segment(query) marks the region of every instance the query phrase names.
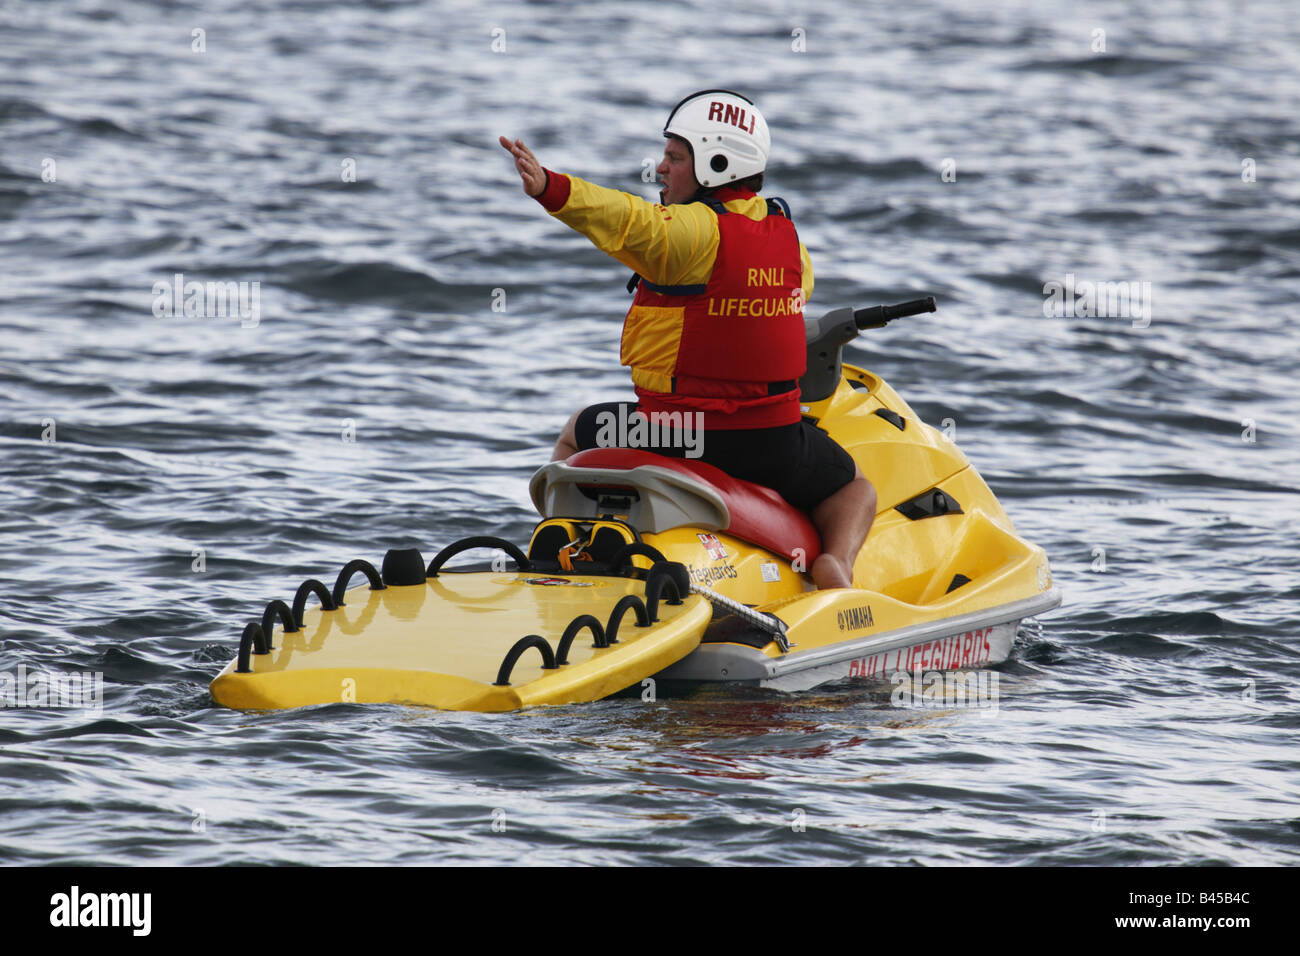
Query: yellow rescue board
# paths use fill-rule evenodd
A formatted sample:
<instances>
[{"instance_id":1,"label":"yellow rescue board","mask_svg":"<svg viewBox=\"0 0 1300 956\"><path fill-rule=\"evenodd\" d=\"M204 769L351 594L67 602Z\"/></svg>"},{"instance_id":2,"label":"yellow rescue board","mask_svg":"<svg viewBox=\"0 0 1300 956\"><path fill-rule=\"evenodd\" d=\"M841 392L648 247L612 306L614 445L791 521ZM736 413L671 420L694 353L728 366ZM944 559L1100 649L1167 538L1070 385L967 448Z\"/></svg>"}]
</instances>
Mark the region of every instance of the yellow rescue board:
<instances>
[{"instance_id":1,"label":"yellow rescue board","mask_svg":"<svg viewBox=\"0 0 1300 956\"><path fill-rule=\"evenodd\" d=\"M540 651L528 648L518 659L505 686L494 686L505 657L523 636L540 635L555 649L568 625L580 615L593 615L603 626L620 600L629 594L643 597L645 582L631 578L571 575L555 577L524 572L446 572L421 584L372 590L364 586L347 591L343 606L333 611L307 610L300 630L287 634L276 627L270 653L249 655L250 672L240 674L232 661L212 683L211 692L218 704L237 709L278 709L337 702L415 704L443 709L500 712L538 704L576 703L601 699L642 681L695 650L712 617L711 606L695 594L676 606L659 601L656 623L638 627L636 614L629 610L617 628L617 642L608 647L594 648L592 631L583 629L573 641L565 665L545 670Z\"/></svg>"}]
</instances>

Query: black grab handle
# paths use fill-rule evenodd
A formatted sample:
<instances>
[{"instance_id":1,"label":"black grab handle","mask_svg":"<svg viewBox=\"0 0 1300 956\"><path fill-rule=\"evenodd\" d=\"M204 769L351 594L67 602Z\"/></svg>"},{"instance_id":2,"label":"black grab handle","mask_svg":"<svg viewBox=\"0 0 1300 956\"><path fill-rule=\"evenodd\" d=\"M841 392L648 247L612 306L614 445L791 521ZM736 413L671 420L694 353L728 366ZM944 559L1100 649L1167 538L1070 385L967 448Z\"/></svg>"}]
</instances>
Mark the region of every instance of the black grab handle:
<instances>
[{"instance_id":1,"label":"black grab handle","mask_svg":"<svg viewBox=\"0 0 1300 956\"><path fill-rule=\"evenodd\" d=\"M261 626L268 648L271 644L275 617L279 614L285 635L300 630L300 626L295 619L289 606L280 600L271 600L265 608L261 622Z\"/></svg>"},{"instance_id":2,"label":"black grab handle","mask_svg":"<svg viewBox=\"0 0 1300 956\"><path fill-rule=\"evenodd\" d=\"M875 306L854 310L855 324L859 330L882 327L891 320L918 314L938 311L934 296L928 296L923 298L894 305Z\"/></svg>"},{"instance_id":3,"label":"black grab handle","mask_svg":"<svg viewBox=\"0 0 1300 956\"><path fill-rule=\"evenodd\" d=\"M528 635L516 642L508 652L499 670L497 679L493 686L510 686L509 678L515 664L521 655L528 650L535 647L540 651L543 659L542 669L557 669L557 664L555 654L549 643L539 635Z\"/></svg>"},{"instance_id":4,"label":"black grab handle","mask_svg":"<svg viewBox=\"0 0 1300 956\"><path fill-rule=\"evenodd\" d=\"M676 605L681 604L681 588L677 587L677 581L668 574L654 574L646 578L646 615L652 625L659 617L659 598L664 596L662 592L667 591L671 596L663 604Z\"/></svg>"},{"instance_id":5,"label":"black grab handle","mask_svg":"<svg viewBox=\"0 0 1300 956\"><path fill-rule=\"evenodd\" d=\"M643 556L651 560L654 565L667 560L661 551L654 547L643 542L632 542L625 545L611 558L609 567L616 574L620 574L626 564L634 575L638 569L630 563L633 556Z\"/></svg>"},{"instance_id":6,"label":"black grab handle","mask_svg":"<svg viewBox=\"0 0 1300 956\"><path fill-rule=\"evenodd\" d=\"M490 547L505 551L516 563L519 570L524 571L532 570L532 566L528 559L518 547L510 542L495 536L472 536L455 542L442 549L433 559L427 568L427 577L437 577L439 569L452 557L464 551L480 547Z\"/></svg>"},{"instance_id":7,"label":"black grab handle","mask_svg":"<svg viewBox=\"0 0 1300 956\"><path fill-rule=\"evenodd\" d=\"M260 624L255 621L250 621L246 626L241 636L237 660L236 673L251 673L250 654L255 653L260 655L270 653L269 643Z\"/></svg>"},{"instance_id":8,"label":"black grab handle","mask_svg":"<svg viewBox=\"0 0 1300 956\"><path fill-rule=\"evenodd\" d=\"M330 592L323 583L315 579L310 579L303 582L296 592L292 607L293 618L297 628L302 628L307 599L314 594L319 598L322 610L331 611L337 608Z\"/></svg>"},{"instance_id":9,"label":"black grab handle","mask_svg":"<svg viewBox=\"0 0 1300 956\"><path fill-rule=\"evenodd\" d=\"M603 626L597 618L589 614L585 614L577 617L568 625L563 634L555 653L555 660L557 665L564 665L568 663L567 656L572 644L578 633L585 628L590 630L593 636L594 648L604 648L609 646L605 638Z\"/></svg>"},{"instance_id":10,"label":"black grab handle","mask_svg":"<svg viewBox=\"0 0 1300 956\"><path fill-rule=\"evenodd\" d=\"M337 577L332 595L332 599L336 607L340 607L344 605L343 599L351 579L358 572L364 573L369 583L371 590L384 590L386 587L379 572L369 562L362 559L355 559L344 566Z\"/></svg>"},{"instance_id":11,"label":"black grab handle","mask_svg":"<svg viewBox=\"0 0 1300 956\"><path fill-rule=\"evenodd\" d=\"M645 603L638 595L630 594L620 599L611 612L605 627L605 638L609 646L618 643L617 635L619 626L628 609L635 610L638 627L649 627L651 622Z\"/></svg>"}]
</instances>

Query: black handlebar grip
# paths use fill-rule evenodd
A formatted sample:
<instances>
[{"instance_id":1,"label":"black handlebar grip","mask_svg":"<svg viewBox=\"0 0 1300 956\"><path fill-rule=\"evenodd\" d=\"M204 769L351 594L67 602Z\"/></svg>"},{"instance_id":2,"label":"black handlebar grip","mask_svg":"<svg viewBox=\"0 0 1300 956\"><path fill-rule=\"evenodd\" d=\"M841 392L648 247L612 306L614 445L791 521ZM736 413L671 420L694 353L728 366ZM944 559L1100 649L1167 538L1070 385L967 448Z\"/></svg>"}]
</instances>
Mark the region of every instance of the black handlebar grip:
<instances>
[{"instance_id":1,"label":"black handlebar grip","mask_svg":"<svg viewBox=\"0 0 1300 956\"><path fill-rule=\"evenodd\" d=\"M897 305L883 307L887 318L895 318L937 311L936 301L932 295L923 298L902 303Z\"/></svg>"},{"instance_id":2,"label":"black handlebar grip","mask_svg":"<svg viewBox=\"0 0 1300 956\"><path fill-rule=\"evenodd\" d=\"M934 296L928 296L923 298L894 305L878 306L855 310L854 319L859 330L870 328L882 327L888 322L894 319L938 310Z\"/></svg>"}]
</instances>

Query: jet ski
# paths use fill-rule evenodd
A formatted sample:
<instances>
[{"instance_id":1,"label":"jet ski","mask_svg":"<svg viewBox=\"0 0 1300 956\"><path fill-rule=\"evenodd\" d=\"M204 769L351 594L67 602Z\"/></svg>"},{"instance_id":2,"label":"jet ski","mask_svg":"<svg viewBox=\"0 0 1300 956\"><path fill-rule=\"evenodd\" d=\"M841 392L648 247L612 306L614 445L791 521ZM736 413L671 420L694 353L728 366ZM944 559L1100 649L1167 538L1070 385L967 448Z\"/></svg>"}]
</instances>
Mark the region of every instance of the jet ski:
<instances>
[{"instance_id":1,"label":"jet ski","mask_svg":"<svg viewBox=\"0 0 1300 956\"><path fill-rule=\"evenodd\" d=\"M1007 659L1020 622L1061 603L1044 550L1022 540L992 492L954 442L926 424L881 377L842 361L842 348L864 330L936 309L933 297L891 306L837 309L807 323L808 367L800 382L803 413L847 449L876 488L878 515L853 567L853 588L815 590L808 571L821 549L812 521L770 489L734 478L705 463L622 447L594 448L541 467L530 480L530 496L541 517L525 550L500 538L477 536L450 543L427 563L417 549L390 550L378 570L366 560L348 562L330 588L317 579L304 582L290 601L275 600L243 628L237 656L210 685L216 703L238 709L277 709L338 702L411 704L445 709L502 712L534 705L591 702L652 681L741 682L793 692L840 680L887 683L892 675L986 668ZM453 557L484 547L496 552L487 567L447 567Z\"/></svg>"}]
</instances>

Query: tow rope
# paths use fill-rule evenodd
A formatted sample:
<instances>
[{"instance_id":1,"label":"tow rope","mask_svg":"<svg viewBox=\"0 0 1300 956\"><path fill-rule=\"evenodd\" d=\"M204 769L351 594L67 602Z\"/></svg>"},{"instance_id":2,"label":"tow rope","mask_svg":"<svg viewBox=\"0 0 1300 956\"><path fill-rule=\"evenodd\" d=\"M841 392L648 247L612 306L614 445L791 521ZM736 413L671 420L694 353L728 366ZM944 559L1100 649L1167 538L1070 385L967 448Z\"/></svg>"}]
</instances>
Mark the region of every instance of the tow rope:
<instances>
[{"instance_id":1,"label":"tow rope","mask_svg":"<svg viewBox=\"0 0 1300 956\"><path fill-rule=\"evenodd\" d=\"M722 608L763 631L771 634L783 653L789 652L791 646L786 635L787 627L786 623L774 615L764 613L702 586L691 584L690 589L692 593L699 594L716 607Z\"/></svg>"}]
</instances>

